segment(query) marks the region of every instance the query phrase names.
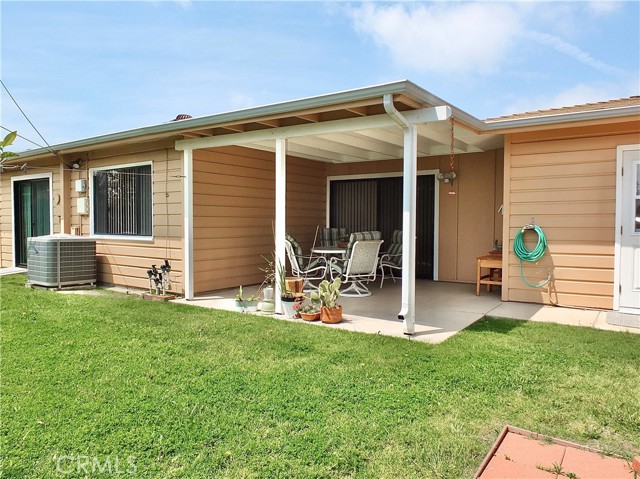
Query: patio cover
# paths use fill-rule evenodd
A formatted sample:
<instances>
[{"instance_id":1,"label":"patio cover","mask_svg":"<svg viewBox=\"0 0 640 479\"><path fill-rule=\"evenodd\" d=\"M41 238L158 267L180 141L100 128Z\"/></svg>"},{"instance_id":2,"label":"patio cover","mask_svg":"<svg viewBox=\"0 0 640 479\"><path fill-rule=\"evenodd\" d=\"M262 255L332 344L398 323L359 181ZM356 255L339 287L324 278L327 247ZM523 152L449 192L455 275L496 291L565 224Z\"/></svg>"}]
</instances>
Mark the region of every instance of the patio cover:
<instances>
[{"instance_id":1,"label":"patio cover","mask_svg":"<svg viewBox=\"0 0 640 479\"><path fill-rule=\"evenodd\" d=\"M185 183L184 192L185 224L185 299L194 299L193 269L193 150L235 145L267 151L275 153L276 173L276 195L275 245L276 260L284 264L285 254L284 245L286 209L286 154L317 161L338 163L376 161L403 158L403 244L402 299L398 316L403 322L405 334L414 334L415 306L416 203L417 157L450 154L452 147L455 154L476 152L502 147L502 135L481 135L484 125L481 121L454 107L407 80L386 84L234 112L217 116L218 121L212 122L213 116L200 127L196 119L184 121L193 124L193 128L181 134L185 139L176 142L176 149L183 151ZM455 124L453 141L449 118L453 115Z\"/></svg>"}]
</instances>

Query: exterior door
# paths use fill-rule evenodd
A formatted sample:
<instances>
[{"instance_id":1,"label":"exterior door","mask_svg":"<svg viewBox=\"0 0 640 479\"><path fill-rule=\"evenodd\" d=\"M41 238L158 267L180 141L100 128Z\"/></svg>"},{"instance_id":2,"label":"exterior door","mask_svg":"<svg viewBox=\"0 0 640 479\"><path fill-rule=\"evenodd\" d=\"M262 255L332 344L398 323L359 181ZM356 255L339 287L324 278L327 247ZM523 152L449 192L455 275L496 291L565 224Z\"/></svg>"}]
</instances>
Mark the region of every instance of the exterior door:
<instances>
[{"instance_id":1,"label":"exterior door","mask_svg":"<svg viewBox=\"0 0 640 479\"><path fill-rule=\"evenodd\" d=\"M335 227L344 227L350 232L376 230L381 232L384 241L382 251L390 243L394 230L402 229L402 193L403 187L402 176L347 180L332 180L330 184L330 226ZM420 279L434 279L434 244L435 210L434 203L435 175L418 175L417 182L417 206L416 277Z\"/></svg>"},{"instance_id":2,"label":"exterior door","mask_svg":"<svg viewBox=\"0 0 640 479\"><path fill-rule=\"evenodd\" d=\"M619 224L620 222L620 249L618 269L619 273L619 306L621 310L635 310L640 313L640 145L618 148L619 160L622 164L621 181L622 191Z\"/></svg>"},{"instance_id":3,"label":"exterior door","mask_svg":"<svg viewBox=\"0 0 640 479\"><path fill-rule=\"evenodd\" d=\"M15 265L24 267L27 263L27 238L51 234L51 218L50 193L49 178L18 181L14 185L14 207L15 235Z\"/></svg>"}]
</instances>

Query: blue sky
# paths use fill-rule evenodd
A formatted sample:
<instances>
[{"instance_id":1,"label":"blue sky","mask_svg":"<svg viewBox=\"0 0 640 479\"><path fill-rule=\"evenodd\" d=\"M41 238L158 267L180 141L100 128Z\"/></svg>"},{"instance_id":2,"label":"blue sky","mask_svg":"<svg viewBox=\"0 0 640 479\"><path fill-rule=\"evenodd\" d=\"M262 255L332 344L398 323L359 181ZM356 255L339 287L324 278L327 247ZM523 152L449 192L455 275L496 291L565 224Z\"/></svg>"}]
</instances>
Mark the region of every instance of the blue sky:
<instances>
[{"instance_id":1,"label":"blue sky","mask_svg":"<svg viewBox=\"0 0 640 479\"><path fill-rule=\"evenodd\" d=\"M106 2L0 1L1 30L1 78L48 143L53 144L169 121L181 112L200 116L399 80L408 79L480 119L523 111L640 95L640 1L574 2L257 2L174 1ZM44 144L3 90L1 98L1 126L14 130L37 143ZM15 151L35 147L21 139L15 143Z\"/></svg>"}]
</instances>

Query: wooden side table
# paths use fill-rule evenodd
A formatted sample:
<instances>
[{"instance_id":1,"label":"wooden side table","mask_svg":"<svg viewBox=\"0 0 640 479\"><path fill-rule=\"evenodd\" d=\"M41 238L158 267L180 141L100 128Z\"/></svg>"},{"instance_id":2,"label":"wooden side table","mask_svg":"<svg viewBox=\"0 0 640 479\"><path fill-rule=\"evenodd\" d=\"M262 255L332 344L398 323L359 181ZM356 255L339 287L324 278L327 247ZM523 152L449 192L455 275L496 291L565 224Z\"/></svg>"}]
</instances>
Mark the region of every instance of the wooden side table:
<instances>
[{"instance_id":1,"label":"wooden side table","mask_svg":"<svg viewBox=\"0 0 640 479\"><path fill-rule=\"evenodd\" d=\"M480 295L480 289L481 285L487 285L487 291L491 291L491 285L502 285L502 254L489 254L487 255L477 257L476 295ZM481 274L481 268L489 268L489 273L484 275Z\"/></svg>"}]
</instances>

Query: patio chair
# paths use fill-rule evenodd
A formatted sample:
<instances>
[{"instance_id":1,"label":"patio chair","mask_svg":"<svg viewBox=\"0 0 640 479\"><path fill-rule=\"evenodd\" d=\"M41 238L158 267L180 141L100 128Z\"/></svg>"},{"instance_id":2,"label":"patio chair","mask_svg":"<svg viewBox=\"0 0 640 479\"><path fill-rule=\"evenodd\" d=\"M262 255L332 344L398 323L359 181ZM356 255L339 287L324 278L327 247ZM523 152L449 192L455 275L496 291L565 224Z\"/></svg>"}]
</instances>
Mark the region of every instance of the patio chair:
<instances>
[{"instance_id":1,"label":"patio chair","mask_svg":"<svg viewBox=\"0 0 640 479\"><path fill-rule=\"evenodd\" d=\"M371 231L369 232L359 232L351 234L346 253L344 258L333 257L329 262L329 268L332 280L337 276L341 276L343 283L351 283L345 290L341 291L341 295L359 297L369 296L371 293L364 283L371 281L375 281L378 265L378 255L382 242L380 231Z\"/></svg>"},{"instance_id":2,"label":"patio chair","mask_svg":"<svg viewBox=\"0 0 640 479\"><path fill-rule=\"evenodd\" d=\"M391 276L395 284L395 278L393 270L402 270L402 230L395 230L393 233L391 242L389 248L386 253L381 256L380 259L379 265L381 272L381 279L380 288L382 288L385 277ZM385 273L385 268L387 268L389 272Z\"/></svg>"},{"instance_id":3,"label":"patio chair","mask_svg":"<svg viewBox=\"0 0 640 479\"><path fill-rule=\"evenodd\" d=\"M343 237L347 235L347 228L321 228L321 246L336 246L339 240Z\"/></svg>"},{"instance_id":4,"label":"patio chair","mask_svg":"<svg viewBox=\"0 0 640 479\"><path fill-rule=\"evenodd\" d=\"M325 278L327 270L327 261L325 257L321 256L314 257L310 256L304 256L302 248L294 237L287 234L285 237L285 247L291 266L293 276L304 278L303 290L315 290L319 289L309 281L313 280L321 280Z\"/></svg>"}]
</instances>

